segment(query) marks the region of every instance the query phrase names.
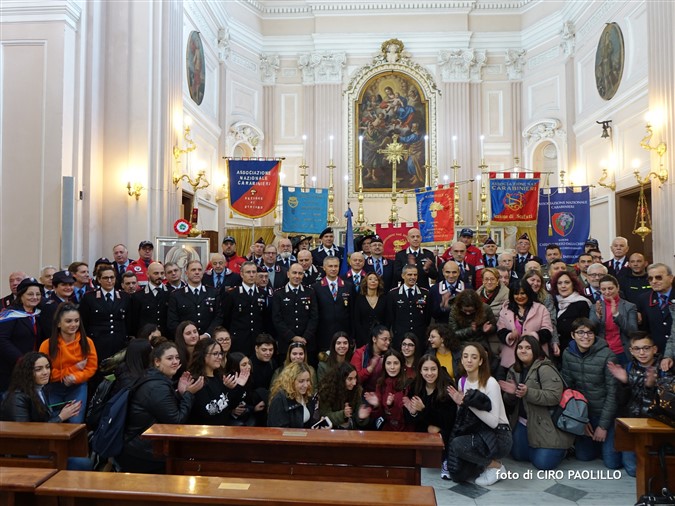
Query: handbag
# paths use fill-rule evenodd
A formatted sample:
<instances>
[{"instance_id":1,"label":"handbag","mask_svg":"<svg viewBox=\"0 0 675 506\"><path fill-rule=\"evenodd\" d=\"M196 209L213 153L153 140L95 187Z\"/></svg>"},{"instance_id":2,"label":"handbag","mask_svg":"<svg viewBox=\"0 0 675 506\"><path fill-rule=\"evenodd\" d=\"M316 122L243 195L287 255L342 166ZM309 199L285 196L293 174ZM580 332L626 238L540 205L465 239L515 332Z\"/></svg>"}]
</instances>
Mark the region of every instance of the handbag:
<instances>
[{"instance_id":1,"label":"handbag","mask_svg":"<svg viewBox=\"0 0 675 506\"><path fill-rule=\"evenodd\" d=\"M652 482L655 477L650 477L648 485L648 493L641 496L635 506L675 505L675 495L669 490L668 483L667 469L665 460L666 454L671 455L675 455L675 452L672 445L668 444L664 444L659 449L657 453L659 458L659 466L662 474L663 482L663 486L661 490L661 495L657 495L652 492Z\"/></svg>"},{"instance_id":2,"label":"handbag","mask_svg":"<svg viewBox=\"0 0 675 506\"><path fill-rule=\"evenodd\" d=\"M656 393L652 402L648 410L648 415L653 418L658 420L672 427L675 427L675 375L667 375L658 378L656 385Z\"/></svg>"}]
</instances>

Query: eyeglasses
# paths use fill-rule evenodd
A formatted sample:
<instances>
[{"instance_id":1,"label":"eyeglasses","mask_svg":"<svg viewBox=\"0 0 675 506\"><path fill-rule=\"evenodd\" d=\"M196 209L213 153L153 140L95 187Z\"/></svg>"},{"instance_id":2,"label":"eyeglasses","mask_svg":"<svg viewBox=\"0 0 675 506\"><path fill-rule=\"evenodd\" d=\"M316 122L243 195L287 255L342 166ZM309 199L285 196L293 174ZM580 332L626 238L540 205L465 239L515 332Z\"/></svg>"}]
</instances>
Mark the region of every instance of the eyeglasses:
<instances>
[{"instance_id":1,"label":"eyeglasses","mask_svg":"<svg viewBox=\"0 0 675 506\"><path fill-rule=\"evenodd\" d=\"M304 349L305 347L305 345L303 343L299 342L294 342L289 345L290 350L291 349L296 348L300 348Z\"/></svg>"},{"instance_id":2,"label":"eyeglasses","mask_svg":"<svg viewBox=\"0 0 675 506\"><path fill-rule=\"evenodd\" d=\"M575 335L579 337L592 337L595 335L594 331L588 331L578 330L574 332Z\"/></svg>"},{"instance_id":3,"label":"eyeglasses","mask_svg":"<svg viewBox=\"0 0 675 506\"><path fill-rule=\"evenodd\" d=\"M214 352L206 354L209 355L216 357L223 357L224 355L224 353L222 352Z\"/></svg>"},{"instance_id":4,"label":"eyeglasses","mask_svg":"<svg viewBox=\"0 0 675 506\"><path fill-rule=\"evenodd\" d=\"M654 348L654 345L648 345L650 346L632 347L631 346L630 350L637 353L643 352L647 352Z\"/></svg>"},{"instance_id":5,"label":"eyeglasses","mask_svg":"<svg viewBox=\"0 0 675 506\"><path fill-rule=\"evenodd\" d=\"M218 337L220 338L216 338L215 340L220 343L221 342L231 341L231 337Z\"/></svg>"},{"instance_id":6,"label":"eyeglasses","mask_svg":"<svg viewBox=\"0 0 675 506\"><path fill-rule=\"evenodd\" d=\"M404 347L413 347L417 346L413 343L402 343L401 345L402 349Z\"/></svg>"},{"instance_id":7,"label":"eyeglasses","mask_svg":"<svg viewBox=\"0 0 675 506\"><path fill-rule=\"evenodd\" d=\"M392 340L392 338L390 337L380 336L376 339L385 342L391 342Z\"/></svg>"},{"instance_id":8,"label":"eyeglasses","mask_svg":"<svg viewBox=\"0 0 675 506\"><path fill-rule=\"evenodd\" d=\"M665 278L664 277L663 275L657 275L653 276L649 276L647 277L648 281L661 281Z\"/></svg>"},{"instance_id":9,"label":"eyeglasses","mask_svg":"<svg viewBox=\"0 0 675 506\"><path fill-rule=\"evenodd\" d=\"M590 277L600 277L604 275L605 274L599 273L588 273L587 276Z\"/></svg>"}]
</instances>

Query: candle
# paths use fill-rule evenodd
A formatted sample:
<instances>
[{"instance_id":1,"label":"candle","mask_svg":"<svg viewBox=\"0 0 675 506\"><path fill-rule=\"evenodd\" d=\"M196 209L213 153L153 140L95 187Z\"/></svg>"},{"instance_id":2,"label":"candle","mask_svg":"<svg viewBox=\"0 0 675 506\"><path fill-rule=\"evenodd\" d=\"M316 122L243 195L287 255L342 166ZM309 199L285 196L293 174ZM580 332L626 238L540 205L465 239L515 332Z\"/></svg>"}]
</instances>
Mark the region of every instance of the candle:
<instances>
[{"instance_id":1,"label":"candle","mask_svg":"<svg viewBox=\"0 0 675 506\"><path fill-rule=\"evenodd\" d=\"M306 145L307 135L303 135L302 138L303 144L303 148L302 155L303 163L306 159Z\"/></svg>"},{"instance_id":2,"label":"candle","mask_svg":"<svg viewBox=\"0 0 675 506\"><path fill-rule=\"evenodd\" d=\"M484 135L481 135L480 138L480 156L481 160L484 160Z\"/></svg>"},{"instance_id":3,"label":"candle","mask_svg":"<svg viewBox=\"0 0 675 506\"><path fill-rule=\"evenodd\" d=\"M362 165L363 146L363 136L359 136L359 164Z\"/></svg>"},{"instance_id":4,"label":"candle","mask_svg":"<svg viewBox=\"0 0 675 506\"><path fill-rule=\"evenodd\" d=\"M425 144L425 163L426 165L430 165L429 154L429 136L427 135L424 136Z\"/></svg>"},{"instance_id":5,"label":"candle","mask_svg":"<svg viewBox=\"0 0 675 506\"><path fill-rule=\"evenodd\" d=\"M316 176L313 176L311 177L312 185L315 189L316 187L317 178Z\"/></svg>"},{"instance_id":6,"label":"candle","mask_svg":"<svg viewBox=\"0 0 675 506\"><path fill-rule=\"evenodd\" d=\"M457 136L452 136L453 157L454 162L455 161L458 160L457 151Z\"/></svg>"},{"instance_id":7,"label":"candle","mask_svg":"<svg viewBox=\"0 0 675 506\"><path fill-rule=\"evenodd\" d=\"M329 138L329 160L332 161L333 159L333 139L334 139L333 135L330 135Z\"/></svg>"}]
</instances>

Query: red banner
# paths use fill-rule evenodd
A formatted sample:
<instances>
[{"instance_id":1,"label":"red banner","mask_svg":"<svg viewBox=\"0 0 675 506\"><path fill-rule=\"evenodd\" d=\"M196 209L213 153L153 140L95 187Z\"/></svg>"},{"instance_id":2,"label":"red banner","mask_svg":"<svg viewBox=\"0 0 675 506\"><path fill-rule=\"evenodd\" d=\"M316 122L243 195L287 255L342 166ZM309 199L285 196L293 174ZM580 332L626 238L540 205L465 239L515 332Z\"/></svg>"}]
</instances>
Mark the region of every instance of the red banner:
<instances>
[{"instance_id":1,"label":"red banner","mask_svg":"<svg viewBox=\"0 0 675 506\"><path fill-rule=\"evenodd\" d=\"M447 186L440 186L434 190L416 189L417 214L423 243L441 243L452 242L454 239L454 189L454 183Z\"/></svg>"},{"instance_id":2,"label":"red banner","mask_svg":"<svg viewBox=\"0 0 675 506\"><path fill-rule=\"evenodd\" d=\"M257 218L265 216L274 210L277 204L281 160L249 159L227 159L228 165L230 206L232 210L243 216L250 218Z\"/></svg>"},{"instance_id":3,"label":"red banner","mask_svg":"<svg viewBox=\"0 0 675 506\"><path fill-rule=\"evenodd\" d=\"M377 235L382 238L384 248L383 255L385 258L394 259L396 253L401 250L407 247L408 242L407 237L408 231L413 228L418 228L418 224L416 222L412 223L403 223L398 226L396 226L389 224L375 224Z\"/></svg>"},{"instance_id":4,"label":"red banner","mask_svg":"<svg viewBox=\"0 0 675 506\"><path fill-rule=\"evenodd\" d=\"M537 220L539 196L539 189L540 173L500 173L490 172L489 177L491 208L492 215L490 220L494 223L507 223L513 225L528 225Z\"/></svg>"}]
</instances>

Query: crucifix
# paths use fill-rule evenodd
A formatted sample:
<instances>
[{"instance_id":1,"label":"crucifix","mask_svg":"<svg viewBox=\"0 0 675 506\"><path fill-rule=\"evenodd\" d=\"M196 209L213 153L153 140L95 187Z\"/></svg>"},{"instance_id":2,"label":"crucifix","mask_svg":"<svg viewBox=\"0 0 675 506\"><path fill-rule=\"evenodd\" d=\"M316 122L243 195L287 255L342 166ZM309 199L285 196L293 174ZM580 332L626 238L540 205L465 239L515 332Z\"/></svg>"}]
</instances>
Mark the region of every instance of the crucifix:
<instances>
[{"instance_id":1,"label":"crucifix","mask_svg":"<svg viewBox=\"0 0 675 506\"><path fill-rule=\"evenodd\" d=\"M377 151L380 154L385 155L386 159L392 166L392 194L391 198L392 204L389 220L390 223L398 223L398 217L396 204L397 198L397 178L396 176L398 164L402 162L403 158L409 156L410 150L400 143L398 141L399 136L395 133L392 137L393 141L384 148Z\"/></svg>"}]
</instances>

